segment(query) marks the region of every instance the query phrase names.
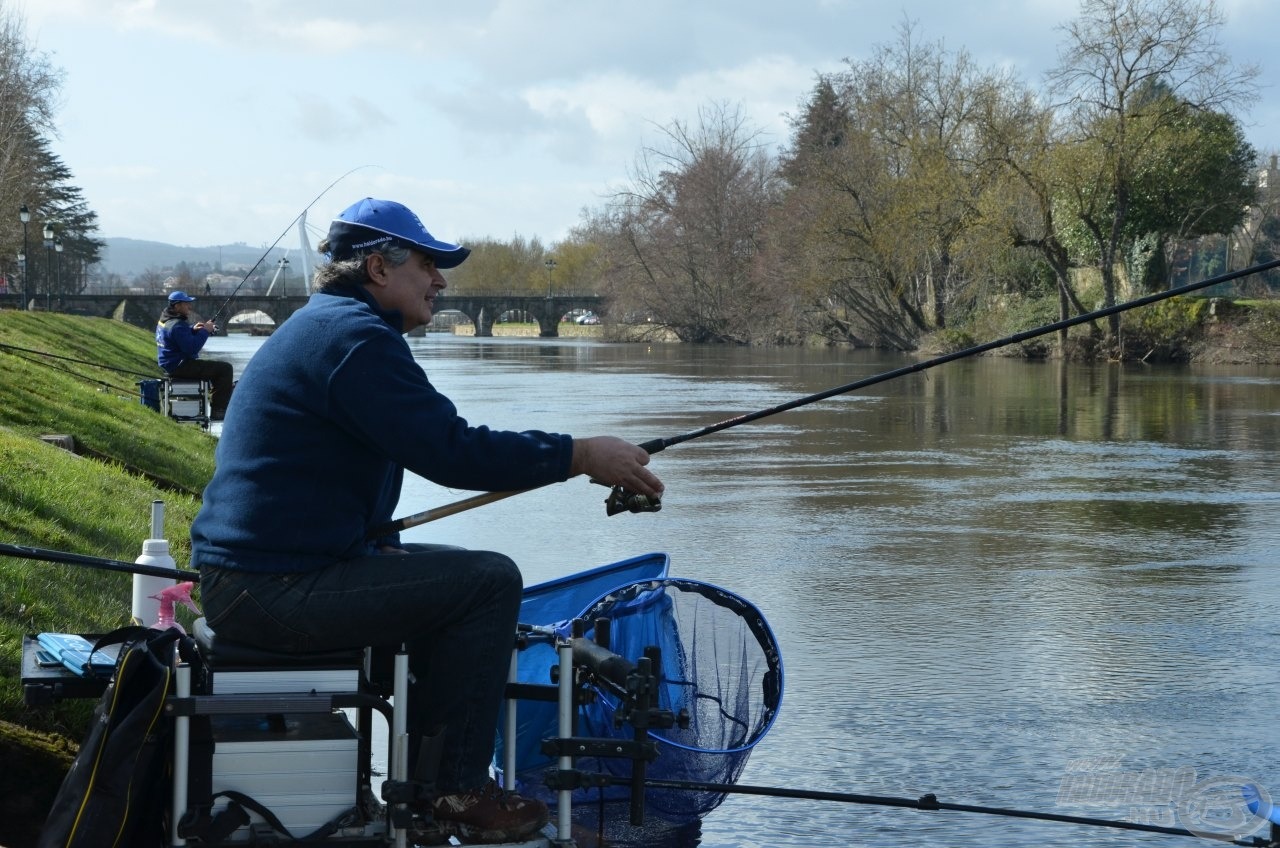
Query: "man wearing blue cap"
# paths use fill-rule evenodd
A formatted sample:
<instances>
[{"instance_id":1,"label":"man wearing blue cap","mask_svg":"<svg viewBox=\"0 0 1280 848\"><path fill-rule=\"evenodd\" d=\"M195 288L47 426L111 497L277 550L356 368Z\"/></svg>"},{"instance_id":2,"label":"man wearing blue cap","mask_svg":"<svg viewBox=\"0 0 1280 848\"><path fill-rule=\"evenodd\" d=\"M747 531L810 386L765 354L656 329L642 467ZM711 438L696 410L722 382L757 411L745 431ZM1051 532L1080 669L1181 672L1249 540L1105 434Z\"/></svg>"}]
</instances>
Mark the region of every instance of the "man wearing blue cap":
<instances>
[{"instance_id":1,"label":"man wearing blue cap","mask_svg":"<svg viewBox=\"0 0 1280 848\"><path fill-rule=\"evenodd\" d=\"M212 382L211 415L212 420L223 420L233 389L233 368L230 363L214 360L199 359L199 354L210 336L218 330L213 321L190 322L190 315L195 298L180 290L174 290L168 297L168 305L157 322L156 335L159 367L172 377L196 380L208 380Z\"/></svg>"},{"instance_id":2,"label":"man wearing blue cap","mask_svg":"<svg viewBox=\"0 0 1280 848\"><path fill-rule=\"evenodd\" d=\"M339 214L319 248L331 260L315 272L312 298L268 339L245 369L237 387L237 412L225 424L216 454L216 470L192 529L193 563L201 569L201 594L207 621L223 639L300 652L408 644L413 681L409 699L410 767L413 774L420 740L443 727L443 748L436 784L439 796L419 805L417 841L507 842L523 839L547 823L546 805L497 788L488 773L521 599L522 579L516 564L500 553L400 542L397 533L376 534L393 517L406 469L449 488L504 492L535 487L582 474L656 499L663 489L642 448L611 436L582 439L538 431L499 431L469 424L432 385L402 335L431 321L436 296L447 286L441 272L466 260L469 249L433 238L413 212L397 202L365 198Z\"/></svg>"}]
</instances>

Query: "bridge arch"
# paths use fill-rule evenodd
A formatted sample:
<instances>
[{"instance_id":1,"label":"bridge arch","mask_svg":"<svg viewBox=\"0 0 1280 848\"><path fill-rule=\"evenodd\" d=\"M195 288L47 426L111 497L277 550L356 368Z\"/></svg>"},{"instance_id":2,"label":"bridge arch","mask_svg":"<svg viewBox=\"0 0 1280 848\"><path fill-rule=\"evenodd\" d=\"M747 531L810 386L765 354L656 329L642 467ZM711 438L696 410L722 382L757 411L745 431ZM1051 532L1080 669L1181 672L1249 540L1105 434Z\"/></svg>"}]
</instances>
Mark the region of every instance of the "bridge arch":
<instances>
[{"instance_id":1,"label":"bridge arch","mask_svg":"<svg viewBox=\"0 0 1280 848\"><path fill-rule=\"evenodd\" d=\"M558 337L559 320L565 315L576 310L590 310L599 313L603 309L604 299L597 296L581 296L577 295L545 297L508 295L469 296L452 294L447 291L436 297L436 313L459 312L471 318L476 337L491 337L494 323L504 314L519 313L530 316L539 323L539 337Z\"/></svg>"}]
</instances>

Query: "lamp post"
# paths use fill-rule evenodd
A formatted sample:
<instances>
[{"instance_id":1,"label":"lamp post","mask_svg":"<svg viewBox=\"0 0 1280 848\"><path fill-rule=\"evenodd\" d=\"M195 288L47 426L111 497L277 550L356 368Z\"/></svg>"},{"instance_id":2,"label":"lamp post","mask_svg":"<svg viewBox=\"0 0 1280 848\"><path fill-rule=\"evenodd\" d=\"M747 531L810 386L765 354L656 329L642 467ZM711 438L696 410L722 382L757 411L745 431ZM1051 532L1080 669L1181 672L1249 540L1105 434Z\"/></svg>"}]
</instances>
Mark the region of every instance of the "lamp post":
<instances>
[{"instance_id":1,"label":"lamp post","mask_svg":"<svg viewBox=\"0 0 1280 848\"><path fill-rule=\"evenodd\" d=\"M280 297L283 298L287 296L287 269L289 262L286 257L282 257L279 261L280 274L281 278L281 293Z\"/></svg>"},{"instance_id":2,"label":"lamp post","mask_svg":"<svg viewBox=\"0 0 1280 848\"><path fill-rule=\"evenodd\" d=\"M29 296L27 272L27 257L29 253L27 227L31 217L28 207L24 203L19 209L19 216L23 229L23 250L19 258L22 274L23 309L29 309Z\"/></svg>"},{"instance_id":3,"label":"lamp post","mask_svg":"<svg viewBox=\"0 0 1280 848\"><path fill-rule=\"evenodd\" d=\"M56 273L57 289L59 296L59 305L61 309L64 303L63 298L65 291L62 274L61 258L64 248L63 242L60 240L55 241L54 248L56 256Z\"/></svg>"},{"instance_id":4,"label":"lamp post","mask_svg":"<svg viewBox=\"0 0 1280 848\"><path fill-rule=\"evenodd\" d=\"M52 260L54 231L52 223L47 222L44 226L43 230L44 246L46 250L46 274L45 279L46 311L51 311L52 277Z\"/></svg>"},{"instance_id":5,"label":"lamp post","mask_svg":"<svg viewBox=\"0 0 1280 848\"><path fill-rule=\"evenodd\" d=\"M557 266L556 260L552 258L549 258L544 261L544 264L547 269L548 278L546 299L551 299L552 295L552 272Z\"/></svg>"}]
</instances>

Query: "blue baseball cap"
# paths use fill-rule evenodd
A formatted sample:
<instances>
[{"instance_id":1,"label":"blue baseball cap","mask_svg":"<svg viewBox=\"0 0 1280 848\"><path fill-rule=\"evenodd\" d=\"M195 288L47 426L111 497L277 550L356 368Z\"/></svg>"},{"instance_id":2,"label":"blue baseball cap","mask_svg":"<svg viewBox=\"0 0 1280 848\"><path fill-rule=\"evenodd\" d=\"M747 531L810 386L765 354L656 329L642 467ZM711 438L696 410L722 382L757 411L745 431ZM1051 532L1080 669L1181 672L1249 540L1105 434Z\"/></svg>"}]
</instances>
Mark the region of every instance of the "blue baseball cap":
<instances>
[{"instance_id":1,"label":"blue baseball cap","mask_svg":"<svg viewBox=\"0 0 1280 848\"><path fill-rule=\"evenodd\" d=\"M424 227L416 214L403 205L392 201L364 198L346 209L332 222L327 237L329 258L335 261L351 258L355 251L387 242L395 242L402 246L420 251L434 259L437 268L448 269L459 265L470 255L470 249L435 239Z\"/></svg>"},{"instance_id":2,"label":"blue baseball cap","mask_svg":"<svg viewBox=\"0 0 1280 848\"><path fill-rule=\"evenodd\" d=\"M179 302L194 302L195 298L180 290L175 290L168 295L168 300L170 303Z\"/></svg>"}]
</instances>

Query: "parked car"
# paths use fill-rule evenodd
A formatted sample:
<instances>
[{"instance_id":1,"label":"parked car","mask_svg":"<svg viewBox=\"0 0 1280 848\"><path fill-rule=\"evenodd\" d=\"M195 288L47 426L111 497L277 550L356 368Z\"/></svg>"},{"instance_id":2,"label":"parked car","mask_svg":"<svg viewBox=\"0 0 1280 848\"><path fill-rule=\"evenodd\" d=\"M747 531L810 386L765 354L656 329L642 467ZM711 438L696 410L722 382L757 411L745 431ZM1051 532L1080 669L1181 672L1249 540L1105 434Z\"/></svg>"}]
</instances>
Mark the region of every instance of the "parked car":
<instances>
[{"instance_id":1,"label":"parked car","mask_svg":"<svg viewBox=\"0 0 1280 848\"><path fill-rule=\"evenodd\" d=\"M595 325L600 323L598 316L591 312L585 312L584 314L577 316L574 320L575 323L581 325Z\"/></svg>"}]
</instances>

